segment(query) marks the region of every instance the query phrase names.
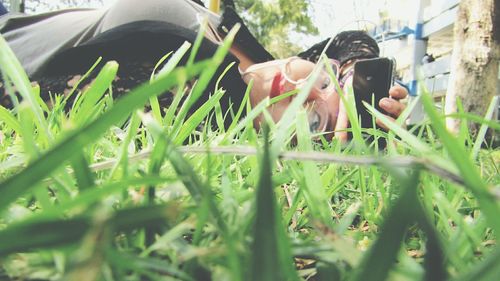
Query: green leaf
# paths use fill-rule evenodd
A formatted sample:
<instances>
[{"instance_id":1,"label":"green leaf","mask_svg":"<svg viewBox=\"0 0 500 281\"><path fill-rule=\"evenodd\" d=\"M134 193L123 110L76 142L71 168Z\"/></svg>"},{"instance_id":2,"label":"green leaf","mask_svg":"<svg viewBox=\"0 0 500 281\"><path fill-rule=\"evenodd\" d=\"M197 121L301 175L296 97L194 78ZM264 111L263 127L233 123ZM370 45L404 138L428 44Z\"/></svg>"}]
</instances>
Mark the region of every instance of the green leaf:
<instances>
[{"instance_id":1,"label":"green leaf","mask_svg":"<svg viewBox=\"0 0 500 281\"><path fill-rule=\"evenodd\" d=\"M399 179L401 187L401 195L385 219L380 229L380 234L375 242L358 266L358 270L355 274L352 280L362 280L381 281L386 280L390 270L393 265L398 255L400 247L407 229L410 224L416 220L415 215L418 209L417 192L416 193L420 173L416 170L410 177Z\"/></svg>"},{"instance_id":2,"label":"green leaf","mask_svg":"<svg viewBox=\"0 0 500 281\"><path fill-rule=\"evenodd\" d=\"M477 157L481 148L481 146L485 138L488 127L486 124L483 124L480 129L472 150L472 158L473 160L477 159ZM498 109L499 105L499 97L498 95L493 97L491 102L485 115L484 119L488 121L491 121L494 115L495 110ZM498 122L497 121L497 125L500 125Z\"/></svg>"},{"instance_id":3,"label":"green leaf","mask_svg":"<svg viewBox=\"0 0 500 281\"><path fill-rule=\"evenodd\" d=\"M455 164L464 180L466 186L475 196L490 225L497 234L500 233L500 221L498 218L498 214L500 214L500 209L493 195L488 191L488 187L481 178L470 156L461 143L460 143L448 132L442 119L435 110L432 100L428 95L423 95L422 100L424 108L431 121L432 126L442 142L454 164Z\"/></svg>"},{"instance_id":4,"label":"green leaf","mask_svg":"<svg viewBox=\"0 0 500 281\"><path fill-rule=\"evenodd\" d=\"M39 104L37 98L27 75L23 69L20 63L4 38L0 34L0 71L8 81L11 81L24 100L28 103L31 110L35 118L34 121L37 125L43 138L50 141L51 135L47 123L44 117L42 109Z\"/></svg>"},{"instance_id":5,"label":"green leaf","mask_svg":"<svg viewBox=\"0 0 500 281\"><path fill-rule=\"evenodd\" d=\"M157 75L164 75L173 71L187 51L188 51L192 44L186 41L175 51L175 52L166 64L162 68ZM162 121L160 107L157 96L150 98L150 102L153 114L158 122ZM169 114L173 114L177 108L178 103L173 102L169 107L167 113L167 117ZM169 55L169 53L160 60L155 67L152 75L150 81L152 81L157 78L153 76L156 69ZM184 81L178 84L184 86Z\"/></svg>"},{"instance_id":6,"label":"green leaf","mask_svg":"<svg viewBox=\"0 0 500 281\"><path fill-rule=\"evenodd\" d=\"M83 93L81 98L81 102L73 119L77 122L83 124L90 122L95 113L95 108L96 104L102 97L111 86L115 78L118 71L118 63L114 61L111 61L106 63L90 86L88 90Z\"/></svg>"},{"instance_id":7,"label":"green leaf","mask_svg":"<svg viewBox=\"0 0 500 281\"><path fill-rule=\"evenodd\" d=\"M92 217L85 215L66 220L41 218L37 220L28 220L23 222L12 224L8 227L0 231L0 258L8 254L35 249L56 247L78 242L93 225ZM177 213L177 207L165 204L155 206L141 207L126 209L118 211L103 224L109 227L114 231L129 231L141 227L158 225Z\"/></svg>"},{"instance_id":8,"label":"green leaf","mask_svg":"<svg viewBox=\"0 0 500 281\"><path fill-rule=\"evenodd\" d=\"M328 198L322 184L319 170L316 164L308 161L303 161L301 164L303 168L303 172L305 184L302 188L304 196L314 218L320 221L324 226L328 226L331 230L334 228L331 211L331 208L328 202ZM297 120L297 137L299 149L303 151L313 151L312 140L309 130L309 123L305 110L301 110L298 115Z\"/></svg>"},{"instance_id":9,"label":"green leaf","mask_svg":"<svg viewBox=\"0 0 500 281\"><path fill-rule=\"evenodd\" d=\"M456 281L492 281L497 280L500 275L500 250L497 245L497 247L485 260L481 261L476 264L466 273L459 277L451 280Z\"/></svg>"},{"instance_id":10,"label":"green leaf","mask_svg":"<svg viewBox=\"0 0 500 281\"><path fill-rule=\"evenodd\" d=\"M71 159L71 164L75 173L76 179L80 190L84 190L94 186L94 181L92 173L88 165L88 163L84 156L83 152L77 153L79 152L75 152L77 155Z\"/></svg>"},{"instance_id":11,"label":"green leaf","mask_svg":"<svg viewBox=\"0 0 500 281\"><path fill-rule=\"evenodd\" d=\"M236 241L229 231L229 229L221 213L216 204L216 200L212 190L208 183L203 183L193 168L174 146L174 145L168 136L164 135L159 141L165 141L167 145L166 154L175 171L197 205L202 207L206 204L207 211L210 212L210 217L213 221L222 235L227 246L228 250L227 258L232 275L232 280L241 280L242 272L241 263L236 250Z\"/></svg>"},{"instance_id":12,"label":"green leaf","mask_svg":"<svg viewBox=\"0 0 500 281\"><path fill-rule=\"evenodd\" d=\"M34 161L22 171L7 179L0 183L0 191L2 195L0 198L0 211L5 209L9 203L13 202L17 197L21 195L43 179L47 177L55 170L67 160L71 159L75 155L75 151L79 151L84 147L94 142L106 132L112 125L123 121L132 112L139 107L143 106L151 96L158 95L174 85L182 77L192 77L202 71L206 66L207 62L201 62L189 68L180 68L167 76L163 76L149 85L143 85L132 91L127 95L123 97L108 111L95 120L71 133L60 143L56 145L42 156Z\"/></svg>"},{"instance_id":13,"label":"green leaf","mask_svg":"<svg viewBox=\"0 0 500 281\"><path fill-rule=\"evenodd\" d=\"M2 106L0 106L0 120L4 122L6 126L16 132L16 133L20 133L21 129L21 125L12 113L4 107Z\"/></svg>"},{"instance_id":14,"label":"green leaf","mask_svg":"<svg viewBox=\"0 0 500 281\"><path fill-rule=\"evenodd\" d=\"M320 67L315 67L310 76L306 84L295 97L289 105L281 117L274 131L274 139L270 151L270 155L271 159L276 159L279 154L284 147L287 143L287 139L290 139L292 132L291 128L295 121L297 113L302 109L304 104L309 96L311 90L315 82L319 76L321 69Z\"/></svg>"},{"instance_id":15,"label":"green leaf","mask_svg":"<svg viewBox=\"0 0 500 281\"><path fill-rule=\"evenodd\" d=\"M256 212L253 231L253 241L251 249L252 254L251 269L251 277L249 280L275 281L273 280L299 280L292 265L292 260L291 251L279 210L276 203L276 197L274 193L274 186L272 180L272 171L273 167L269 149L268 138L268 127L264 124L264 145L259 180L256 193L256 199L255 206Z\"/></svg>"},{"instance_id":16,"label":"green leaf","mask_svg":"<svg viewBox=\"0 0 500 281\"><path fill-rule=\"evenodd\" d=\"M171 264L164 260L157 258L147 258L134 256L123 252L119 252L115 250L109 249L106 252L106 259L114 266L123 270L146 274L151 273L158 273L161 275L165 275L170 276L176 280L195 281L191 277L184 272L180 270L174 265Z\"/></svg>"},{"instance_id":17,"label":"green leaf","mask_svg":"<svg viewBox=\"0 0 500 281\"><path fill-rule=\"evenodd\" d=\"M392 121L385 115L379 112L373 107L369 103L363 102L364 106L368 109L370 113L378 119L405 142L409 144L416 151L423 154L431 153L431 148L422 140L418 138L409 132L400 125Z\"/></svg>"},{"instance_id":18,"label":"green leaf","mask_svg":"<svg viewBox=\"0 0 500 281\"><path fill-rule=\"evenodd\" d=\"M35 248L46 248L64 245L75 242L82 238L85 233L91 225L87 218L80 217L65 221L53 220L13 224L0 232L0 258L8 254L18 252L31 250Z\"/></svg>"},{"instance_id":19,"label":"green leaf","mask_svg":"<svg viewBox=\"0 0 500 281\"><path fill-rule=\"evenodd\" d=\"M238 30L240 25L236 24L227 35L223 43L217 50L211 60L212 63L206 67L206 68L200 76L190 95L189 95L181 108L178 113L175 121L173 126L175 131L180 127L182 122L191 108L206 90L207 87L220 64L222 63L230 48ZM191 53L193 55L194 52L196 52L196 46Z\"/></svg>"},{"instance_id":20,"label":"green leaf","mask_svg":"<svg viewBox=\"0 0 500 281\"><path fill-rule=\"evenodd\" d=\"M207 102L197 109L184 123L174 141L177 144L182 144L189 136L199 125L208 115L211 111L219 102L219 101L225 93L224 91L218 90L214 95L209 98Z\"/></svg>"},{"instance_id":21,"label":"green leaf","mask_svg":"<svg viewBox=\"0 0 500 281\"><path fill-rule=\"evenodd\" d=\"M117 161L110 174L109 178L113 178L117 172L119 167L123 168L122 169L122 174L125 178L128 174L128 165L129 161L128 156L128 152L129 146L136 135L139 128L141 124L138 111L136 111L131 117L127 130L127 134L121 145L121 149L119 157Z\"/></svg>"},{"instance_id":22,"label":"green leaf","mask_svg":"<svg viewBox=\"0 0 500 281\"><path fill-rule=\"evenodd\" d=\"M102 57L99 57L89 69L75 84L71 90L64 98L63 104L67 104L69 100L74 94L75 92L79 87L81 83L81 82L85 81L100 63L102 61ZM73 104L72 109L70 112L72 113L75 106L79 103L79 99L77 99Z\"/></svg>"},{"instance_id":23,"label":"green leaf","mask_svg":"<svg viewBox=\"0 0 500 281\"><path fill-rule=\"evenodd\" d=\"M162 118L162 116L160 106L158 99L158 97L151 97L149 101L151 108L152 113L158 122L161 122ZM150 77L150 81L153 81L155 77L157 69L158 69L160 65L164 63L164 62L172 53L172 51L165 55L158 61L154 67ZM183 46L179 47L182 48Z\"/></svg>"}]
</instances>

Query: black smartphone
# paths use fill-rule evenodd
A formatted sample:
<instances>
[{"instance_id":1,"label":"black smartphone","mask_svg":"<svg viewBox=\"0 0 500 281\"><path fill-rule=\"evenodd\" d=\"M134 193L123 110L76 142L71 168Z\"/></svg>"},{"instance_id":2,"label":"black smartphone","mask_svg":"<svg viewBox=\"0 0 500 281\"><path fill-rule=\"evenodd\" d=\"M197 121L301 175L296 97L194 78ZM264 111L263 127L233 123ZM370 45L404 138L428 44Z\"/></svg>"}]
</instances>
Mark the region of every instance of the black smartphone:
<instances>
[{"instance_id":1,"label":"black smartphone","mask_svg":"<svg viewBox=\"0 0 500 281\"><path fill-rule=\"evenodd\" d=\"M394 60L387 58L375 58L373 59L366 59L357 61L354 65L353 83L353 87L357 111L361 122L360 124L362 128L373 128L373 119L371 114L367 110L362 101L372 104L372 103L377 110L383 112L383 111L378 104L381 99L388 96L389 89L393 84Z\"/></svg>"}]
</instances>

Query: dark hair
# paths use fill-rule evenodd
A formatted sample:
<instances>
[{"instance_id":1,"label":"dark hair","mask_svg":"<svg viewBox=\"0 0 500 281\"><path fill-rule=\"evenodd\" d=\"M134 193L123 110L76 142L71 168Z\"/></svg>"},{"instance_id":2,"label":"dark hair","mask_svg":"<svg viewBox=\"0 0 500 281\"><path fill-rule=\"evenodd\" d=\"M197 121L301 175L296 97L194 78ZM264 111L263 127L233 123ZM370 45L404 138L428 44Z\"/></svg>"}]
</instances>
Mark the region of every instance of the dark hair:
<instances>
[{"instance_id":1,"label":"dark hair","mask_svg":"<svg viewBox=\"0 0 500 281\"><path fill-rule=\"evenodd\" d=\"M336 35L332 42L326 51L326 56L330 58L337 59L342 65L347 62L353 59L365 59L378 57L380 52L377 42L364 31L345 31ZM297 55L302 58L313 62L317 62L322 52L329 40L327 39L314 45L307 50Z\"/></svg>"}]
</instances>

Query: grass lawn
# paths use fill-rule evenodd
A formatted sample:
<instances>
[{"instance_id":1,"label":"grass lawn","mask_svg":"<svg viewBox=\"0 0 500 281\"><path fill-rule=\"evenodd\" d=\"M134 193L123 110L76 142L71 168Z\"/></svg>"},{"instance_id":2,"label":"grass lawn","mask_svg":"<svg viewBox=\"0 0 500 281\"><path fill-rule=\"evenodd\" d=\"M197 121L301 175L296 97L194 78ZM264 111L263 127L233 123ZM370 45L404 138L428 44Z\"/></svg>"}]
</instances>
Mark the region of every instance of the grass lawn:
<instances>
[{"instance_id":1,"label":"grass lawn","mask_svg":"<svg viewBox=\"0 0 500 281\"><path fill-rule=\"evenodd\" d=\"M280 122L266 126L262 132L255 132L251 119L264 111L266 106L276 100L265 100L242 117L241 113L248 105L248 95L238 112L230 112L234 121L228 129L223 126L226 113L221 112L218 101L225 92L219 89L205 105L188 114L190 107L201 93L228 49L230 38L211 60L176 67L177 58L188 50L188 45L183 46L151 81L118 100L112 100L109 89L119 66L114 62L107 63L87 92L79 94L70 111L65 111L66 100L55 94L50 109L40 100L37 88L32 88L24 72L4 41L0 37L0 68L4 78L20 92L24 100L12 110L0 109L0 280L360 280L497 280L500 275L500 251L495 238L500 231L500 150L481 148L484 135L472 136L465 125L456 137L445 131L443 114L435 109L428 94L420 97L429 118L407 130L400 127L412 104L398 122L390 124L391 132L371 132L388 142L387 150L379 150L365 143L352 105L350 109L353 139L348 145L311 135L303 105L308 89L299 92ZM167 109L159 109L156 95L170 88L175 94L173 105ZM465 121L470 119L498 130L500 124L460 112L457 116ZM184 92L186 81L195 76L200 78L192 91ZM148 102L153 110L145 114L143 108ZM341 96L349 102L353 93L346 93Z\"/></svg>"}]
</instances>

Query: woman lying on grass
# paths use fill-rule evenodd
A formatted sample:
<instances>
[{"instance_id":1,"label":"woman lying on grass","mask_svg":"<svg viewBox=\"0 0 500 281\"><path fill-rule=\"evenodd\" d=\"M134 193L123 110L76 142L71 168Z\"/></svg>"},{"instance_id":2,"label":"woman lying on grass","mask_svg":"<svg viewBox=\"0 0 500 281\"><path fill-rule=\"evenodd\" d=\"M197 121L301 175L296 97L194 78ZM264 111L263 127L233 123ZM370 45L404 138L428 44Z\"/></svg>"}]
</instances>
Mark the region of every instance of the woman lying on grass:
<instances>
[{"instance_id":1,"label":"woman lying on grass","mask_svg":"<svg viewBox=\"0 0 500 281\"><path fill-rule=\"evenodd\" d=\"M18 57L31 79L40 85L42 98L48 100L48 93L68 93L83 74L88 70L98 57L103 56L103 61L116 60L121 65L112 93L119 95L148 80L157 61L168 52L177 50L185 41L194 42L204 18L208 20L205 37L197 54L196 60L212 57L225 34L238 22L242 25L227 56L203 96L193 108L198 107L208 99L217 79L229 64L236 62L236 66L231 67L219 84L227 92L221 100L221 106L225 113L233 106L240 107L248 82L254 80L250 100L253 107L267 97L274 97L302 87L314 68L328 39L293 57L276 61L252 36L239 17L229 6L221 17L212 13L199 4L188 0L143 0L139 6L135 0L118 0L108 9L72 9L32 16L16 15L7 15L0 17L0 31ZM305 106L308 110L311 132L321 132L347 139L348 118L330 75L323 71L311 90ZM333 69L337 72L341 85L351 83L352 67L355 60L378 57L379 49L376 42L362 31L347 31L337 35L325 53L330 59ZM398 85L388 92L388 98L381 99L380 106L393 118L400 115L405 106L399 100L407 97L407 91ZM275 122L279 120L293 98L293 95L270 106L268 111ZM13 107L9 97L0 88L1 104L6 107ZM172 95L168 94L160 97L160 102L165 108L172 102ZM259 116L254 123L258 128L263 116ZM187 62L187 54L181 63Z\"/></svg>"}]
</instances>

